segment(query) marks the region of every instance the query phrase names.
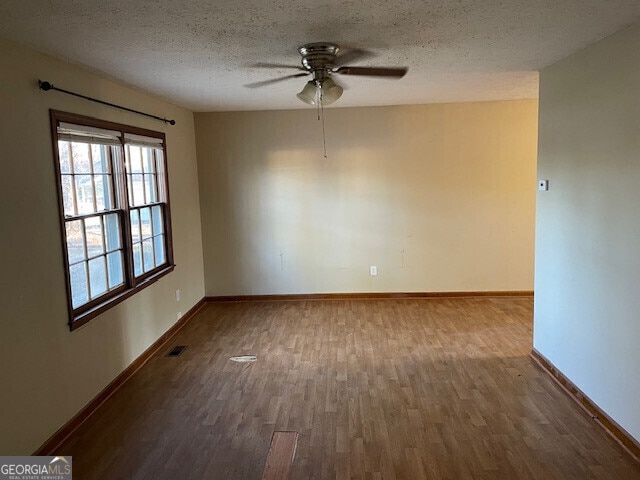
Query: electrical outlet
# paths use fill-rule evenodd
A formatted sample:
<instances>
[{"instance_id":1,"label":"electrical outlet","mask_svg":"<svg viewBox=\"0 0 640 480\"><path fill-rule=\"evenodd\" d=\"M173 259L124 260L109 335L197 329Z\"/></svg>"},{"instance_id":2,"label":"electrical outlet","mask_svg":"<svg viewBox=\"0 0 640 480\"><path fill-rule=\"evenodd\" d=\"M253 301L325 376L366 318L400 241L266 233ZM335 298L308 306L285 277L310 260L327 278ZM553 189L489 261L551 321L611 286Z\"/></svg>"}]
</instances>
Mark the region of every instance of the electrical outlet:
<instances>
[{"instance_id":1,"label":"electrical outlet","mask_svg":"<svg viewBox=\"0 0 640 480\"><path fill-rule=\"evenodd\" d=\"M179 302L181 298L180 294L180 290L178 288L176 291L176 301Z\"/></svg>"},{"instance_id":2,"label":"electrical outlet","mask_svg":"<svg viewBox=\"0 0 640 480\"><path fill-rule=\"evenodd\" d=\"M377 276L377 266L370 266L370 276Z\"/></svg>"},{"instance_id":3,"label":"electrical outlet","mask_svg":"<svg viewBox=\"0 0 640 480\"><path fill-rule=\"evenodd\" d=\"M538 183L538 190L541 191L548 191L549 189L549 181L547 180L539 180Z\"/></svg>"}]
</instances>

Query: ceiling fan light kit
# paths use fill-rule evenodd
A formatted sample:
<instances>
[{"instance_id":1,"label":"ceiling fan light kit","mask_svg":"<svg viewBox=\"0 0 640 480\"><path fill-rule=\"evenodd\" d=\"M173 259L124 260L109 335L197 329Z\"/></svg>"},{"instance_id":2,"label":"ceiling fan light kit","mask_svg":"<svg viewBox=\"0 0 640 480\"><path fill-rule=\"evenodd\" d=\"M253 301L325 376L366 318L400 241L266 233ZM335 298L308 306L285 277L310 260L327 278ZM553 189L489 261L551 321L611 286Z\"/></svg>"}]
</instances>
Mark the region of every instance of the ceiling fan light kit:
<instances>
[{"instance_id":1,"label":"ceiling fan light kit","mask_svg":"<svg viewBox=\"0 0 640 480\"><path fill-rule=\"evenodd\" d=\"M330 78L327 78L321 82L314 80L307 82L302 91L296 95L298 99L310 105L317 105L318 103L322 103L322 105L329 105L333 103L341 97L344 89L338 85Z\"/></svg>"},{"instance_id":2,"label":"ceiling fan light kit","mask_svg":"<svg viewBox=\"0 0 640 480\"><path fill-rule=\"evenodd\" d=\"M298 99L310 105L316 105L318 96L317 93L317 86L313 80L307 82L304 87L302 91L296 95Z\"/></svg>"},{"instance_id":3,"label":"ceiling fan light kit","mask_svg":"<svg viewBox=\"0 0 640 480\"><path fill-rule=\"evenodd\" d=\"M343 92L343 88L335 83L331 78L326 78L320 86L320 98L324 105L330 105L341 97Z\"/></svg>"}]
</instances>

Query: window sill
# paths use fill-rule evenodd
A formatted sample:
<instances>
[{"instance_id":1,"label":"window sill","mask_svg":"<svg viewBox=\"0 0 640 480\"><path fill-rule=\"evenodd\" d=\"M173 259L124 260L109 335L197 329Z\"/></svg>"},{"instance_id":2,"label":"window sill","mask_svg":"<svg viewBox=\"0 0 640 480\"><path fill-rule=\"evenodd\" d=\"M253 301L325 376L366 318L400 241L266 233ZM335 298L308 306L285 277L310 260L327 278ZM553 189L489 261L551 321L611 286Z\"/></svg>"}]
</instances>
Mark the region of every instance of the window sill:
<instances>
[{"instance_id":1,"label":"window sill","mask_svg":"<svg viewBox=\"0 0 640 480\"><path fill-rule=\"evenodd\" d=\"M103 313L157 281L174 270L175 265L170 265L165 267L161 270L146 278L137 285L107 299L103 302L86 311L76 315L70 314L69 326L71 332L84 325L92 319Z\"/></svg>"}]
</instances>

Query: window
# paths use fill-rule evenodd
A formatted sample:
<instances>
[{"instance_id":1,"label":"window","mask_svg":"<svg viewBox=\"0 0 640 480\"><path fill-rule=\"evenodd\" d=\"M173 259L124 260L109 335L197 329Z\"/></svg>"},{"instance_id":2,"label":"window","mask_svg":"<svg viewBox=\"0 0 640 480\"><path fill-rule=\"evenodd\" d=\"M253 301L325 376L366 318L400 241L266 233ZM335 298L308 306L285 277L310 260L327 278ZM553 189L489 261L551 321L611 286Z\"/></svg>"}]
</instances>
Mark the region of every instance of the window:
<instances>
[{"instance_id":1,"label":"window","mask_svg":"<svg viewBox=\"0 0 640 480\"><path fill-rule=\"evenodd\" d=\"M71 330L78 327L108 308L137 292L173 269L170 220L164 134L52 110L51 114L54 139L55 164L58 179L68 298Z\"/></svg>"}]
</instances>

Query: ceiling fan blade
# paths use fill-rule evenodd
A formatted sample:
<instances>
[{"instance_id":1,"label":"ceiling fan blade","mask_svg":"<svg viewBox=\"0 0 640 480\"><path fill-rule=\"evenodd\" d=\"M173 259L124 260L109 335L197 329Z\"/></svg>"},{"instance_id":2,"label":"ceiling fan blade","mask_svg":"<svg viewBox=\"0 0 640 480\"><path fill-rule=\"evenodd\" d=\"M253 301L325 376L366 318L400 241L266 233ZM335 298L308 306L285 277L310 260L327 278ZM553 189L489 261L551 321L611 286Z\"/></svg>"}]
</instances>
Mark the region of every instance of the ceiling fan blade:
<instances>
[{"instance_id":1,"label":"ceiling fan blade","mask_svg":"<svg viewBox=\"0 0 640 480\"><path fill-rule=\"evenodd\" d=\"M374 57L375 55L373 52L361 49L351 48L344 49L344 53L339 54L335 61L335 66L342 66L346 64L353 63Z\"/></svg>"},{"instance_id":2,"label":"ceiling fan blade","mask_svg":"<svg viewBox=\"0 0 640 480\"><path fill-rule=\"evenodd\" d=\"M247 84L242 85L247 88L257 88L269 85L293 78L300 77L308 75L308 73L299 73L276 78Z\"/></svg>"},{"instance_id":3,"label":"ceiling fan blade","mask_svg":"<svg viewBox=\"0 0 640 480\"><path fill-rule=\"evenodd\" d=\"M257 63L251 64L250 67L259 68L277 68L281 69L286 68L290 69L305 70L302 66L298 65L294 65L274 63L259 62Z\"/></svg>"},{"instance_id":4,"label":"ceiling fan blade","mask_svg":"<svg viewBox=\"0 0 640 480\"><path fill-rule=\"evenodd\" d=\"M348 75L371 76L401 78L407 73L408 69L404 67L387 68L383 67L356 67L344 66L337 68L334 72L339 74Z\"/></svg>"}]
</instances>

